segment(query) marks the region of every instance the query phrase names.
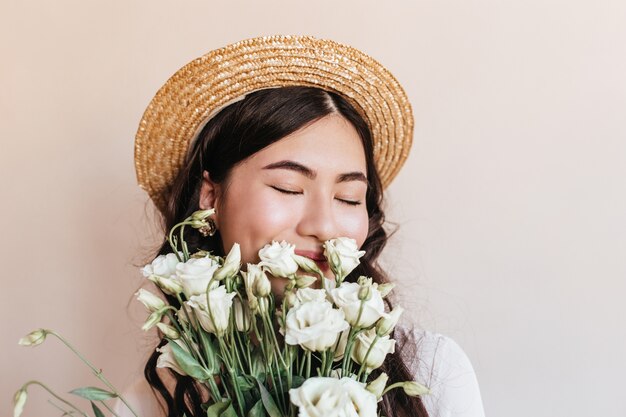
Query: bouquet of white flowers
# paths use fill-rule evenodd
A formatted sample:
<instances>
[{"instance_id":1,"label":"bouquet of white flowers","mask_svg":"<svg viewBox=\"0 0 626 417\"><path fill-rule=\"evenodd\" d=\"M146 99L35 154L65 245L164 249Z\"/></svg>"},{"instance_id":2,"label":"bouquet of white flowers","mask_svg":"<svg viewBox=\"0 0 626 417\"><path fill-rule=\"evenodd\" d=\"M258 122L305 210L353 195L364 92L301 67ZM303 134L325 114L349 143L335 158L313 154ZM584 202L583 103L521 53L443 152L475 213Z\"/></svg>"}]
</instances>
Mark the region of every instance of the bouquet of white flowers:
<instances>
[{"instance_id":1,"label":"bouquet of white flowers","mask_svg":"<svg viewBox=\"0 0 626 417\"><path fill-rule=\"evenodd\" d=\"M362 275L355 283L344 280L357 266L364 252L358 250L355 240L341 237L324 242L324 256L335 279L325 277L315 260L297 255L294 246L286 242L272 242L259 250L259 264L248 264L242 271L239 245L235 243L225 259L204 251L190 254L183 238L185 227L203 228L213 210L197 211L172 229L168 238L173 253L160 255L141 272L165 293L179 301L176 307L165 302L162 298L143 289L136 294L150 314L142 329L158 327L168 342L158 350L157 368L169 368L181 375L187 375L208 389L210 400L203 406L208 417L358 416L365 417L379 415L377 403L385 393L394 388L402 388L409 395L423 395L429 390L413 380L387 385L388 376L384 373L370 381L370 373L381 366L387 354L394 352L395 342L390 335L403 310L400 306L386 313L383 299L392 290L392 284L377 284ZM86 387L72 392L92 401L95 416L104 415L94 402L120 396L110 383L92 367L109 389ZM25 344L38 344L46 334L56 333L40 329L21 340ZM19 415L24 404L27 389L24 385L15 396L15 416ZM283 293L275 298L268 274L274 279L285 280ZM72 405L70 414L79 410Z\"/></svg>"}]
</instances>

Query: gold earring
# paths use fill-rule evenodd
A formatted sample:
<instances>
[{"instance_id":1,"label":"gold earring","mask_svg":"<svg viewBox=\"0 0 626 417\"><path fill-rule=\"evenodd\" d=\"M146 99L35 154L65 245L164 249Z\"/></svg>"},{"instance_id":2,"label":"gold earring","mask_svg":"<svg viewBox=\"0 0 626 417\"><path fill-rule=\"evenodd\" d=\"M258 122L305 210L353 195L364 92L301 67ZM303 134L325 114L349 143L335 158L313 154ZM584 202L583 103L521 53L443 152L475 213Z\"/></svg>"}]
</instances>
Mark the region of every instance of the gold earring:
<instances>
[{"instance_id":1,"label":"gold earring","mask_svg":"<svg viewBox=\"0 0 626 417\"><path fill-rule=\"evenodd\" d=\"M203 237L207 237L214 236L217 230L217 226L215 222L212 218L208 217L207 217L203 220L208 224L205 226L201 226L203 227L198 228L198 230ZM215 211L212 213L215 214Z\"/></svg>"}]
</instances>

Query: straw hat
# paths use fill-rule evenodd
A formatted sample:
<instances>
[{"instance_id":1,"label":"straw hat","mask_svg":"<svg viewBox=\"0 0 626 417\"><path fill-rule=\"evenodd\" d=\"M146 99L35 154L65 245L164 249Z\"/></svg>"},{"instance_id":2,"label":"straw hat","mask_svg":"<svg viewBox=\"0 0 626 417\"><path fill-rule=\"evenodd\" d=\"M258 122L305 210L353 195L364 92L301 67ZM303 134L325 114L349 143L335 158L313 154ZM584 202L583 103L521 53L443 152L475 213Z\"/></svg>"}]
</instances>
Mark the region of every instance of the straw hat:
<instances>
[{"instance_id":1,"label":"straw hat","mask_svg":"<svg viewBox=\"0 0 626 417\"><path fill-rule=\"evenodd\" d=\"M413 117L411 107L405 92L391 73L375 60L354 48L328 40L322 40L307 36L270 36L244 40L210 52L192 61L180 69L160 88L143 115L136 135L135 148L135 164L139 186L146 190L158 208L163 209L165 205L165 195L184 161L190 144L210 118L227 105L256 90L286 86L311 86L338 93L347 99L363 117L372 132L377 170L385 187L392 181L408 156L413 134Z\"/></svg>"}]
</instances>

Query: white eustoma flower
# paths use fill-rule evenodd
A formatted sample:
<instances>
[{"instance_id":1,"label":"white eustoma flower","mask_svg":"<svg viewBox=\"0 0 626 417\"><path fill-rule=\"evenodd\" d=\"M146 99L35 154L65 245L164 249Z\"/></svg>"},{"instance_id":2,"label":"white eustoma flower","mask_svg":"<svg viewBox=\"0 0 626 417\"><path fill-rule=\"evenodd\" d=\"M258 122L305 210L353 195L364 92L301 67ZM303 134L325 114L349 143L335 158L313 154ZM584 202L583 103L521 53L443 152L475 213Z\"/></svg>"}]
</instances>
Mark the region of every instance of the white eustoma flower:
<instances>
[{"instance_id":1,"label":"white eustoma flower","mask_svg":"<svg viewBox=\"0 0 626 417\"><path fill-rule=\"evenodd\" d=\"M261 261L259 265L263 266L269 270L271 274L277 277L290 277L294 275L299 268L294 258L295 252L295 246L284 241L280 242L273 241L272 243L267 245L260 250L258 254Z\"/></svg>"},{"instance_id":2,"label":"white eustoma flower","mask_svg":"<svg viewBox=\"0 0 626 417\"><path fill-rule=\"evenodd\" d=\"M384 309L384 301L377 289L372 286L369 300L363 301L363 308L359 317L359 312L361 308L361 301L359 298L360 285L356 283L343 282L339 287L330 290L330 295L335 305L342 309L348 322L355 327L369 327L382 317L386 316Z\"/></svg>"},{"instance_id":3,"label":"white eustoma flower","mask_svg":"<svg viewBox=\"0 0 626 417\"><path fill-rule=\"evenodd\" d=\"M156 368L169 368L181 375L186 376L187 374L182 370L180 366L176 360L172 351L171 342L169 342L161 348L156 349L160 354L157 359ZM183 340L178 339L173 342L178 344L182 348L186 351L189 351L182 341Z\"/></svg>"},{"instance_id":4,"label":"white eustoma flower","mask_svg":"<svg viewBox=\"0 0 626 417\"><path fill-rule=\"evenodd\" d=\"M164 293L175 296L181 293L183 289L182 285L176 276L174 275L170 278L166 278L156 275L151 275L147 278L149 280L157 285Z\"/></svg>"},{"instance_id":5,"label":"white eustoma flower","mask_svg":"<svg viewBox=\"0 0 626 417\"><path fill-rule=\"evenodd\" d=\"M333 309L331 303L325 300L323 301L310 301L302 303L290 309L287 314L285 321L285 343L292 345L298 345L311 351L322 351L327 349L335 344L340 333L349 327L348 323L344 319L344 315L342 311Z\"/></svg>"},{"instance_id":6,"label":"white eustoma flower","mask_svg":"<svg viewBox=\"0 0 626 417\"><path fill-rule=\"evenodd\" d=\"M298 388L289 390L290 402L299 408L298 417L346 417L351 416L350 412L353 408L348 400L348 396L343 390L339 379L324 377L313 377L308 379Z\"/></svg>"},{"instance_id":7,"label":"white eustoma flower","mask_svg":"<svg viewBox=\"0 0 626 417\"><path fill-rule=\"evenodd\" d=\"M231 308L236 292L227 293L225 286L220 286L208 292L209 306L207 303L207 299L206 295L193 295L186 304L192 308L196 315L203 329L210 333L213 333L219 336L223 335L228 326Z\"/></svg>"},{"instance_id":8,"label":"white eustoma flower","mask_svg":"<svg viewBox=\"0 0 626 417\"><path fill-rule=\"evenodd\" d=\"M387 354L395 352L395 340L387 336L379 337L373 345L372 344L376 337L376 329L371 329L360 333L356 337L352 353L352 359L359 364L365 364L366 369L368 372L381 366L384 361ZM367 354L369 350L369 355Z\"/></svg>"},{"instance_id":9,"label":"white eustoma flower","mask_svg":"<svg viewBox=\"0 0 626 417\"><path fill-rule=\"evenodd\" d=\"M360 417L377 417L377 398L372 392L367 391L364 384L347 377L345 377L340 380L341 381L344 389L347 393L354 408L355 414L351 414Z\"/></svg>"},{"instance_id":10,"label":"white eustoma flower","mask_svg":"<svg viewBox=\"0 0 626 417\"><path fill-rule=\"evenodd\" d=\"M305 302L312 301L323 301L327 300L327 295L326 291L322 289L303 288L296 290L295 295L295 301L294 305L298 305Z\"/></svg>"},{"instance_id":11,"label":"white eustoma flower","mask_svg":"<svg viewBox=\"0 0 626 417\"><path fill-rule=\"evenodd\" d=\"M166 255L160 255L155 258L151 263L143 267L141 271L144 277L149 277L152 275L154 275L166 278L170 278L174 275L176 271L176 267L180 262L177 257L175 253L169 253ZM179 254L182 256L182 253Z\"/></svg>"},{"instance_id":12,"label":"white eustoma flower","mask_svg":"<svg viewBox=\"0 0 626 417\"><path fill-rule=\"evenodd\" d=\"M195 295L205 294L208 286L215 272L219 267L219 263L211 257L207 256L208 257L196 258L192 258L184 263L179 263L176 267L176 275L183 287L183 292L188 299Z\"/></svg>"},{"instance_id":13,"label":"white eustoma flower","mask_svg":"<svg viewBox=\"0 0 626 417\"><path fill-rule=\"evenodd\" d=\"M325 377L315 377L307 379L299 388L289 390L290 401L299 408L298 417L377 417L376 397L365 389L363 384L346 377L340 379Z\"/></svg>"},{"instance_id":14,"label":"white eustoma flower","mask_svg":"<svg viewBox=\"0 0 626 417\"><path fill-rule=\"evenodd\" d=\"M359 251L355 240L347 237L341 237L329 240L324 243L324 255L328 261L331 268L337 277L339 274L342 278L345 277L357 267L360 263L359 259L365 254L365 251Z\"/></svg>"}]
</instances>

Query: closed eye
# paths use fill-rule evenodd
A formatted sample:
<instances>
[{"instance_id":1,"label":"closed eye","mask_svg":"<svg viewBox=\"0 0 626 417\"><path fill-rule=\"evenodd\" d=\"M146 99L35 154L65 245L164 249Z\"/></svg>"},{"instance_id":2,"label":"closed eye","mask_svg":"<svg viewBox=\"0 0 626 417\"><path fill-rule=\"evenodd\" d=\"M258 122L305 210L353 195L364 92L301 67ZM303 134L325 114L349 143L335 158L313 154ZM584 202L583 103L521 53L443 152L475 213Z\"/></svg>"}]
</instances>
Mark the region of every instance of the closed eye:
<instances>
[{"instance_id":1,"label":"closed eye","mask_svg":"<svg viewBox=\"0 0 626 417\"><path fill-rule=\"evenodd\" d=\"M337 200L345 204L353 206L357 206L363 203L360 202L362 201L354 200L349 200L337 198Z\"/></svg>"},{"instance_id":2,"label":"closed eye","mask_svg":"<svg viewBox=\"0 0 626 417\"><path fill-rule=\"evenodd\" d=\"M279 192L284 194L293 195L298 195L303 193L299 191L294 191L280 188L275 186L270 186L270 187Z\"/></svg>"},{"instance_id":3,"label":"closed eye","mask_svg":"<svg viewBox=\"0 0 626 417\"><path fill-rule=\"evenodd\" d=\"M270 186L270 187L275 190L283 194L292 195L299 195L303 194L303 192L284 189L276 186ZM357 206L362 204L362 202L358 200L350 200L338 198L336 198L336 200L344 204L346 204L352 206Z\"/></svg>"}]
</instances>

